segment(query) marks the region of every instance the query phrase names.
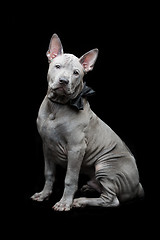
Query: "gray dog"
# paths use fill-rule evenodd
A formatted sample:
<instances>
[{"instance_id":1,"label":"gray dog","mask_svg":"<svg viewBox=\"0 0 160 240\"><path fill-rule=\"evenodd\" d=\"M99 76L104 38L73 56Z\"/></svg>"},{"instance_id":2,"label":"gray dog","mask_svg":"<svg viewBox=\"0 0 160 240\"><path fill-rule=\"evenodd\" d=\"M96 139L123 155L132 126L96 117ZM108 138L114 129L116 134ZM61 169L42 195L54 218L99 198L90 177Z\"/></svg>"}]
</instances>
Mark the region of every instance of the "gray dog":
<instances>
[{"instance_id":1,"label":"gray dog","mask_svg":"<svg viewBox=\"0 0 160 240\"><path fill-rule=\"evenodd\" d=\"M74 207L94 206L109 207L117 207L121 201L123 201L143 196L143 189L139 181L139 175L134 157L124 143L109 126L104 123L91 109L86 97L91 95L95 92L83 82L83 75L92 70L98 55L98 49L94 49L88 52L79 58L71 54L63 54L63 50L61 42L55 33L51 39L47 56L49 61L48 80L48 90L39 110L37 121L38 130L43 141L43 147L45 163L45 184L42 191L34 194L31 198L37 201L42 201L50 196L55 178L56 165L58 164L66 168L65 186L63 195L60 201L53 206L54 210L59 211L67 211ZM78 187L78 182L80 171L88 175L91 179L84 188L90 188L94 189L100 193L100 197L94 198L87 198L83 197L74 199L74 195Z\"/></svg>"}]
</instances>

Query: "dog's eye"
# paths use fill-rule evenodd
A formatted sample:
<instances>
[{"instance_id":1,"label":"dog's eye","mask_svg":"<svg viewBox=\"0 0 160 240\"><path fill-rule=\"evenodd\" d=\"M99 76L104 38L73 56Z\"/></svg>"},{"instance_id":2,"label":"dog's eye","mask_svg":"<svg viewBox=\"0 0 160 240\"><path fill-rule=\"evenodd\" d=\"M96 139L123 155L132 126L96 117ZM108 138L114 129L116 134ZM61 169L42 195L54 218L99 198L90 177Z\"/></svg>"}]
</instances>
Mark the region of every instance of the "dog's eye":
<instances>
[{"instance_id":1,"label":"dog's eye","mask_svg":"<svg viewBox=\"0 0 160 240\"><path fill-rule=\"evenodd\" d=\"M73 74L74 72L74 75L78 75L77 76L79 75L79 71L78 70L74 70Z\"/></svg>"},{"instance_id":2,"label":"dog's eye","mask_svg":"<svg viewBox=\"0 0 160 240\"><path fill-rule=\"evenodd\" d=\"M55 66L58 70L61 66L60 64L56 64Z\"/></svg>"}]
</instances>

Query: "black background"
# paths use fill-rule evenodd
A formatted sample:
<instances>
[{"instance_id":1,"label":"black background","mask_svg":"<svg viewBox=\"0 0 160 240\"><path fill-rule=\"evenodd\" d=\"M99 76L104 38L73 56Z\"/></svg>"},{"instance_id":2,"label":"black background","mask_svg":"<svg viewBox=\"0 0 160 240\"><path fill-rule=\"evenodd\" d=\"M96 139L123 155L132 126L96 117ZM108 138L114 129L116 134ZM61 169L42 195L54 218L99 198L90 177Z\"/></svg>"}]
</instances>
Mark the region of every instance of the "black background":
<instances>
[{"instance_id":1,"label":"black background","mask_svg":"<svg viewBox=\"0 0 160 240\"><path fill-rule=\"evenodd\" d=\"M110 234L119 238L132 236L137 237L140 232L145 235L152 221L150 214L149 194L150 184L148 176L149 163L147 150L150 146L148 139L149 110L148 97L148 80L150 75L148 64L150 51L149 47L150 35L150 12L143 6L138 5L104 4L94 2L88 8L85 3L75 2L74 4L54 3L46 7L42 6L14 5L9 8L6 31L7 41L6 55L7 69L7 80L5 87L5 93L9 99L6 110L9 115L9 129L6 154L10 156L7 162L8 175L12 177L7 188L11 194L9 213L6 223L15 223L14 234L22 236L20 230L23 230L23 236L33 236L33 231L37 237L42 234L63 235L85 237L89 232L91 237L97 233L100 237ZM145 199L126 204L114 209L102 209L96 208L74 209L66 213L54 212L51 208L55 202L59 200L63 192L63 182L65 173L59 168L56 184L54 190L55 194L48 202L42 203L31 202L30 198L35 192L41 191L44 183L43 170L44 165L41 139L37 132L36 121L38 110L47 90L47 83L46 78L48 66L46 55L50 39L53 33L57 33L61 40L65 53L71 53L79 57L93 48L99 48L99 55L93 71L87 74L85 78L86 83L96 91L96 95L89 99L92 110L104 121L124 140L135 156L140 175L140 179L145 191ZM82 177L79 184L84 183ZM14 111L11 116L10 110Z\"/></svg>"}]
</instances>

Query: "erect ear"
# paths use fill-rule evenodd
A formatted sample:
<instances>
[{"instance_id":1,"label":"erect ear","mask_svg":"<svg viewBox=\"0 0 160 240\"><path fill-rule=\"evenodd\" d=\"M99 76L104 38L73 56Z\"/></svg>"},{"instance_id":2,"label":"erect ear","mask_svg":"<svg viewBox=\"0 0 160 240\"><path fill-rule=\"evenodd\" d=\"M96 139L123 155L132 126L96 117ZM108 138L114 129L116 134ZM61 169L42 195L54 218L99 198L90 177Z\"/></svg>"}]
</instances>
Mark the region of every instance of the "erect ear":
<instances>
[{"instance_id":1,"label":"erect ear","mask_svg":"<svg viewBox=\"0 0 160 240\"><path fill-rule=\"evenodd\" d=\"M96 61L98 54L98 49L94 49L90 51L83 55L79 60L83 67L84 67L84 70L87 74L87 72L92 70Z\"/></svg>"},{"instance_id":2,"label":"erect ear","mask_svg":"<svg viewBox=\"0 0 160 240\"><path fill-rule=\"evenodd\" d=\"M48 58L48 59L50 63L52 59L53 59L58 55L64 54L63 53L63 48L60 40L57 34L53 34L53 36L51 38L49 46L49 49L46 54Z\"/></svg>"}]
</instances>

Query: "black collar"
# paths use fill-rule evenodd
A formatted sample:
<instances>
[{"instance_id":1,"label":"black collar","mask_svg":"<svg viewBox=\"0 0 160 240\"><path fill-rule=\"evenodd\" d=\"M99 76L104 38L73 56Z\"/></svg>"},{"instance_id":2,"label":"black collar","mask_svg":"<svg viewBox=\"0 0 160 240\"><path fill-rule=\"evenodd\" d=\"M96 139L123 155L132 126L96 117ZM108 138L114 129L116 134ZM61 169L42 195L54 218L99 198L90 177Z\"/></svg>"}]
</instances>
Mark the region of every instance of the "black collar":
<instances>
[{"instance_id":1,"label":"black collar","mask_svg":"<svg viewBox=\"0 0 160 240\"><path fill-rule=\"evenodd\" d=\"M93 96L91 95L95 94L95 91L91 88L87 86L86 87L86 82L84 82L84 86L81 92L76 98L72 99L68 102L69 104L70 105L74 107L78 110L83 110L83 102L82 97L84 98L89 96Z\"/></svg>"},{"instance_id":2,"label":"black collar","mask_svg":"<svg viewBox=\"0 0 160 240\"><path fill-rule=\"evenodd\" d=\"M92 88L91 88L87 86L86 87L86 82L84 82L84 86L82 90L79 95L75 98L70 100L65 104L67 104L73 107L78 110L83 110L83 102L82 98L89 97L87 96L91 96L96 93L95 92ZM57 102L49 98L52 102L57 103Z\"/></svg>"}]
</instances>

